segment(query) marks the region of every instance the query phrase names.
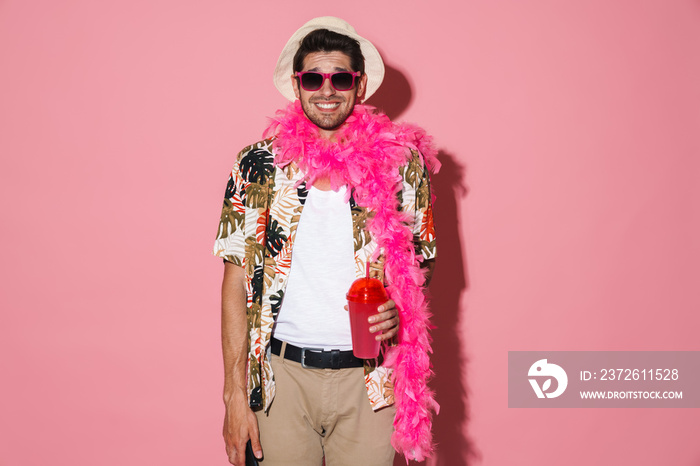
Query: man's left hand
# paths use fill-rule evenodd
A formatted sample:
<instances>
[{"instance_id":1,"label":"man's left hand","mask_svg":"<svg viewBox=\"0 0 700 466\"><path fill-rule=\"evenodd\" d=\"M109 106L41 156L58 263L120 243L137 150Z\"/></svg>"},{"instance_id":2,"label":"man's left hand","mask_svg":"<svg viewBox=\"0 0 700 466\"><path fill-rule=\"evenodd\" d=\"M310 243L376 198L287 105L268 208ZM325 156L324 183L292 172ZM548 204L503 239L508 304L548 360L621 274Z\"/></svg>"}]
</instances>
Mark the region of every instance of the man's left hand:
<instances>
[{"instance_id":1,"label":"man's left hand","mask_svg":"<svg viewBox=\"0 0 700 466\"><path fill-rule=\"evenodd\" d=\"M381 332L374 337L378 341L382 341L391 339L398 333L399 325L399 321L398 310L393 300L390 300L378 307L378 314L373 315L368 318L369 324L375 324L370 327L370 333L376 333Z\"/></svg>"}]
</instances>

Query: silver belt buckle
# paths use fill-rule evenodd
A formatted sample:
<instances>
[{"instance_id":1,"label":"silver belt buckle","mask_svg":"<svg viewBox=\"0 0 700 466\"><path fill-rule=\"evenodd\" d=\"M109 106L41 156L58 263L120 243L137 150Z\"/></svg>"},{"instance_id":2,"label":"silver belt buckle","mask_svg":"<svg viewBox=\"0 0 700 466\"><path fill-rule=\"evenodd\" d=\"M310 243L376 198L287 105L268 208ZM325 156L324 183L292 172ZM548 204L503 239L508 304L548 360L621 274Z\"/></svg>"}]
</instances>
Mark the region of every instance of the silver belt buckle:
<instances>
[{"instance_id":1,"label":"silver belt buckle","mask_svg":"<svg viewBox=\"0 0 700 466\"><path fill-rule=\"evenodd\" d=\"M302 347L301 350L301 359L300 363L303 368L312 369L316 369L315 367L306 365L305 360L306 352L308 351L317 352L321 352L321 354L324 350L320 348L316 348Z\"/></svg>"}]
</instances>

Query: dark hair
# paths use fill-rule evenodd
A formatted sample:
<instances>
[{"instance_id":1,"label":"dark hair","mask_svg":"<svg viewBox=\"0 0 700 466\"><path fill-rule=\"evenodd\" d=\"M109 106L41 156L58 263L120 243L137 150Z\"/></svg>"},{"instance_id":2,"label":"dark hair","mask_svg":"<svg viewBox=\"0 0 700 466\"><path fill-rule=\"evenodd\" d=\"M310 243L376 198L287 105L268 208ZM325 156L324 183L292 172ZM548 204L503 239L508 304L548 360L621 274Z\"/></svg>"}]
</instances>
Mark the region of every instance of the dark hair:
<instances>
[{"instance_id":1,"label":"dark hair","mask_svg":"<svg viewBox=\"0 0 700 466\"><path fill-rule=\"evenodd\" d=\"M317 29L306 35L302 40L293 60L293 72L302 71L305 58L308 54L316 52L325 52L338 51L343 53L349 57L351 63L352 71L360 71L364 75L364 59L359 42L351 37L331 31L327 29Z\"/></svg>"}]
</instances>

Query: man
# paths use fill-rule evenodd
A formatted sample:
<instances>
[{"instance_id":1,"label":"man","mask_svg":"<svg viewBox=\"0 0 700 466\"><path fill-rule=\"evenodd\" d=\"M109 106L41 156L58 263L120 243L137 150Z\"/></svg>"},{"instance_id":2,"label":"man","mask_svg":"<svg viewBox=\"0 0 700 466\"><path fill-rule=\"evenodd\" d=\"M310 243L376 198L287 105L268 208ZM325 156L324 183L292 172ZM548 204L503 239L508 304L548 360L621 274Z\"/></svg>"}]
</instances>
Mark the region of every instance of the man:
<instances>
[{"instance_id":1,"label":"man","mask_svg":"<svg viewBox=\"0 0 700 466\"><path fill-rule=\"evenodd\" d=\"M422 290L434 266L435 246L429 182L425 161L438 167L428 137L416 127L395 124L359 103L373 94L382 82L385 67L375 47L339 18L325 17L309 21L292 36L279 58L275 73L275 87L294 104L279 112L265 139L240 151L228 182L214 253L226 261L222 289L222 341L225 369L224 399L226 408L224 436L230 463L244 465L246 441L263 465L320 465L325 456L326 465L392 465L395 448L419 460L430 451L430 410L437 407L424 384L430 373L428 358L427 311ZM383 342L385 357L364 361L353 356L345 294L355 279L364 276L367 262L372 276L384 280L390 297L369 320L377 340Z\"/></svg>"}]
</instances>

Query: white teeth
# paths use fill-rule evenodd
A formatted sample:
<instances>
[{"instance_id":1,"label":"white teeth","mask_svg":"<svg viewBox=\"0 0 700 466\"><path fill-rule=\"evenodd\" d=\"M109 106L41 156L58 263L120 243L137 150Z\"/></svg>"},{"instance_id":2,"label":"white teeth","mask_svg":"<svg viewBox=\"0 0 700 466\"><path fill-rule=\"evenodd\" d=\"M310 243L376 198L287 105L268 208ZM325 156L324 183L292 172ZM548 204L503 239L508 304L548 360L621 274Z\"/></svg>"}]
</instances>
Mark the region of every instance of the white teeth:
<instances>
[{"instance_id":1,"label":"white teeth","mask_svg":"<svg viewBox=\"0 0 700 466\"><path fill-rule=\"evenodd\" d=\"M339 106L339 103L316 103L317 106L323 109L331 109L336 107Z\"/></svg>"}]
</instances>

